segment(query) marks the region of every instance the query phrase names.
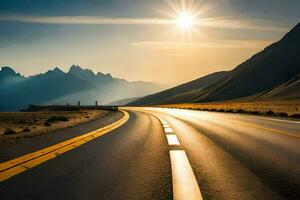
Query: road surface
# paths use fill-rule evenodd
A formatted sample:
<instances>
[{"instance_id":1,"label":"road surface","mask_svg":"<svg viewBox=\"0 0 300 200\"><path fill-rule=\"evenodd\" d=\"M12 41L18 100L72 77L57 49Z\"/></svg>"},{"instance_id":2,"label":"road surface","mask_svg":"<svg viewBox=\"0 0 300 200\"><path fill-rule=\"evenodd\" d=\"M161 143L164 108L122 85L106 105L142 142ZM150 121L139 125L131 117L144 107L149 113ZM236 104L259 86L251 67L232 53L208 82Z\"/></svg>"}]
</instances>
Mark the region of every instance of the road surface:
<instances>
[{"instance_id":1,"label":"road surface","mask_svg":"<svg viewBox=\"0 0 300 200\"><path fill-rule=\"evenodd\" d=\"M256 116L171 109L149 108L127 108L130 118L124 125L100 137L94 139L76 148L71 150L0 183L0 199L122 199L215 199L219 200L268 199L300 199L300 122Z\"/></svg>"}]
</instances>

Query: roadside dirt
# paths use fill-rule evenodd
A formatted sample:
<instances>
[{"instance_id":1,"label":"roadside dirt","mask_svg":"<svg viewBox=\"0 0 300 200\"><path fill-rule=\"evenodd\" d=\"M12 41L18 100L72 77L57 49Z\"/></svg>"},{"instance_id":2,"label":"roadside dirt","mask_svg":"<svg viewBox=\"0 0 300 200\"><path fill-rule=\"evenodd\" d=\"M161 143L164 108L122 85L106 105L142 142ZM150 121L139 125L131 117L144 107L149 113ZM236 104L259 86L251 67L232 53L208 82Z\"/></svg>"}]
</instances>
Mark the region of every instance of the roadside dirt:
<instances>
[{"instance_id":1,"label":"roadside dirt","mask_svg":"<svg viewBox=\"0 0 300 200\"><path fill-rule=\"evenodd\" d=\"M74 111L38 112L24 112L0 113L0 141L4 140L20 138L27 137L31 137L60 129L74 126L82 123L100 118L107 114L110 111L98 110L83 110L81 111Z\"/></svg>"},{"instance_id":2,"label":"roadside dirt","mask_svg":"<svg viewBox=\"0 0 300 200\"><path fill-rule=\"evenodd\" d=\"M79 112L63 112L65 113L59 112L59 114L69 117L71 119L67 122L55 122L49 127L44 127L44 120L53 115L54 114L58 114L57 112L53 113L33 113L19 114L20 116L16 114L14 120L10 119L9 128L12 125L18 125L14 123L21 121L20 118L24 120L24 118L28 120L27 125L28 123L28 127L36 126L38 130L28 133L21 132L16 134L16 136L10 135L2 135L2 140L0 140L0 162L2 162L13 159L20 156L39 150L66 140L84 134L108 125L122 118L123 113L116 111L81 111ZM32 122L33 117L40 117L39 121L34 124L35 125L29 123ZM1 113L3 118L3 114L9 117L13 118L14 114L9 114ZM6 123L2 123L0 126L3 130L2 124L6 124L7 127L9 119L5 119ZM91 118L85 118L88 114ZM7 137L4 140L3 137ZM25 117L24 116L24 115L29 115Z\"/></svg>"}]
</instances>

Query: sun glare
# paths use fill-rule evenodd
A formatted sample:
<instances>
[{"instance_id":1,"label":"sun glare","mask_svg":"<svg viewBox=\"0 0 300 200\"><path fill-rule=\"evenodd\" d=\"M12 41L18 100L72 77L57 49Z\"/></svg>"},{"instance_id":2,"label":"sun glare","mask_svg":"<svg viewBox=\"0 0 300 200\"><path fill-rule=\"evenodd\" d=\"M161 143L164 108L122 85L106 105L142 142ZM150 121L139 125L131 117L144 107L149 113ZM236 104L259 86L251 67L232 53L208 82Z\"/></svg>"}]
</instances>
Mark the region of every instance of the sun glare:
<instances>
[{"instance_id":1,"label":"sun glare","mask_svg":"<svg viewBox=\"0 0 300 200\"><path fill-rule=\"evenodd\" d=\"M185 30L187 29L191 29L192 28L194 23L194 19L193 16L188 13L183 13L179 14L179 15L176 21L179 27Z\"/></svg>"},{"instance_id":2,"label":"sun glare","mask_svg":"<svg viewBox=\"0 0 300 200\"><path fill-rule=\"evenodd\" d=\"M161 9L161 13L169 17L170 20L173 26L171 27L170 31L168 31L166 35L169 37L173 35L178 39L178 35L180 36L183 41L191 40L193 36L195 33L199 33L198 29L200 20L200 18L202 15L203 10L200 9L200 5L194 0L166 0L167 4L167 7Z\"/></svg>"}]
</instances>

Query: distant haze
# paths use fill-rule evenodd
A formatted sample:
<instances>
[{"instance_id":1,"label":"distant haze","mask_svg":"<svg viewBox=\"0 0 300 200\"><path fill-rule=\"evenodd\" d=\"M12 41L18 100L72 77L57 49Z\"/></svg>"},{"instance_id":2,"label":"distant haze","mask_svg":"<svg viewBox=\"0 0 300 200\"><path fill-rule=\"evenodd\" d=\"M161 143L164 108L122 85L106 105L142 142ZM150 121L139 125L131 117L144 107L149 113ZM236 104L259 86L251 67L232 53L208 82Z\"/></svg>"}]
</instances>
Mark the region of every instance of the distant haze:
<instances>
[{"instance_id":1,"label":"distant haze","mask_svg":"<svg viewBox=\"0 0 300 200\"><path fill-rule=\"evenodd\" d=\"M57 68L48 71L44 73L29 77L25 77L15 72L11 67L0 67L0 111L15 111L26 108L31 104L52 104L58 104L62 105L71 104L73 105L80 101L82 105L95 105L95 101L98 101L99 105L107 104L114 101L122 99L138 97L143 96L166 89L167 86L148 82L129 82L123 79L115 78L110 75L112 74L104 74L100 72L96 73L88 69L83 69L79 66L73 65L68 72L64 72Z\"/></svg>"}]
</instances>

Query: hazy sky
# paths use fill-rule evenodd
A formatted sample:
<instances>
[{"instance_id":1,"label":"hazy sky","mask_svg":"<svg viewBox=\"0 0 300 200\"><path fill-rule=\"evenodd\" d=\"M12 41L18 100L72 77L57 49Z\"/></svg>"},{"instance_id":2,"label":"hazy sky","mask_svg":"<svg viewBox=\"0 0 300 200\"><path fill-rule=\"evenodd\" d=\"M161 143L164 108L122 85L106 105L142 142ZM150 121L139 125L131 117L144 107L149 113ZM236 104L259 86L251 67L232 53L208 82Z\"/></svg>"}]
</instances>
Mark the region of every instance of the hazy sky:
<instances>
[{"instance_id":1,"label":"hazy sky","mask_svg":"<svg viewBox=\"0 0 300 200\"><path fill-rule=\"evenodd\" d=\"M198 23L189 31L181 29L174 21L177 15L175 11L183 8L183 1L145 0L27 0L0 0L0 66L6 65L11 66L19 72L26 75L36 74L57 66L65 71L74 63L98 72L110 73L114 76L131 80L142 80L163 83L174 84L188 81L215 71L231 69L269 44L278 40L290 29L300 21L300 0L202 0L186 1L186 7L190 6L189 12L197 15Z\"/></svg>"}]
</instances>

